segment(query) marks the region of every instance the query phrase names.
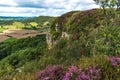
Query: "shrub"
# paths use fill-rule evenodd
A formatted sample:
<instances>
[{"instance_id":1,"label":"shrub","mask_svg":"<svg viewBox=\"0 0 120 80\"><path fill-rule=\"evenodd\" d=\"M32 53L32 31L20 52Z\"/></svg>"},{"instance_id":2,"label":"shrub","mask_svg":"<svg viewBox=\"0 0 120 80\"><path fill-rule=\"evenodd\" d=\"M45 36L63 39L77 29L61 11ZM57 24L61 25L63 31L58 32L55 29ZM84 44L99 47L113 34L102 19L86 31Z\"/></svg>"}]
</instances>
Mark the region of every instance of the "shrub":
<instances>
[{"instance_id":1,"label":"shrub","mask_svg":"<svg viewBox=\"0 0 120 80\"><path fill-rule=\"evenodd\" d=\"M47 67L43 70L38 73L37 76L36 80L62 80L63 79L64 71L63 67L59 65L54 65L56 66L49 66Z\"/></svg>"},{"instance_id":2,"label":"shrub","mask_svg":"<svg viewBox=\"0 0 120 80\"><path fill-rule=\"evenodd\" d=\"M79 68L75 66L71 66L69 69L69 70L65 75L63 79L64 80L100 80L101 76L100 78L100 69L99 68L95 66L91 67L89 67L85 70L86 69Z\"/></svg>"},{"instance_id":3,"label":"shrub","mask_svg":"<svg viewBox=\"0 0 120 80\"><path fill-rule=\"evenodd\" d=\"M114 66L118 66L120 63L120 57L116 57L118 56L114 57L110 57L109 59L112 65Z\"/></svg>"}]
</instances>

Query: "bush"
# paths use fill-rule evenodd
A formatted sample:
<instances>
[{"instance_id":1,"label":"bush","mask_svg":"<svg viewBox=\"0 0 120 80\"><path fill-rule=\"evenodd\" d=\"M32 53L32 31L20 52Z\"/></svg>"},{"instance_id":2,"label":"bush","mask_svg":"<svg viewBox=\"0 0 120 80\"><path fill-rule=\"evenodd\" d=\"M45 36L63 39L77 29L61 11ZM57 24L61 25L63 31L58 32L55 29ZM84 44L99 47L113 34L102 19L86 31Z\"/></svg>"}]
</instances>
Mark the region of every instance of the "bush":
<instances>
[{"instance_id":1,"label":"bush","mask_svg":"<svg viewBox=\"0 0 120 80\"><path fill-rule=\"evenodd\" d=\"M47 67L43 70L38 73L37 76L36 80L62 80L63 79L64 71L63 67L59 65L54 65L56 66L49 66Z\"/></svg>"},{"instance_id":2,"label":"bush","mask_svg":"<svg viewBox=\"0 0 120 80\"><path fill-rule=\"evenodd\" d=\"M73 65L69 67L68 66L68 71L66 67L62 67L62 68L58 65L50 66L46 66L48 67L38 73L37 75L37 79L35 80L118 80L120 78L119 74L120 76L120 58L118 57L101 56L95 56L97 57L90 57L88 58L82 57L81 62L80 60L81 63Z\"/></svg>"},{"instance_id":3,"label":"bush","mask_svg":"<svg viewBox=\"0 0 120 80\"><path fill-rule=\"evenodd\" d=\"M69 70L65 75L63 79L64 80L100 80L101 78L100 69L95 66L93 67L89 67L86 69L79 68L75 66L71 66L69 69Z\"/></svg>"}]
</instances>

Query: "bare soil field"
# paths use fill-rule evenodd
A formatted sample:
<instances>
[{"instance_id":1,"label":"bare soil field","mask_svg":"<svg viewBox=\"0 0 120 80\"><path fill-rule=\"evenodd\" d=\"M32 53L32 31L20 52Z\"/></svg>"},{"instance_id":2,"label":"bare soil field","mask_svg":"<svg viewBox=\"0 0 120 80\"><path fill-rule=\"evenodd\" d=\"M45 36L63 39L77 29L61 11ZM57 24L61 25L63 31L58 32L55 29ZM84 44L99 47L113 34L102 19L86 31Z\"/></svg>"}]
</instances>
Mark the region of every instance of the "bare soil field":
<instances>
[{"instance_id":1,"label":"bare soil field","mask_svg":"<svg viewBox=\"0 0 120 80\"><path fill-rule=\"evenodd\" d=\"M8 38L12 37L15 38L19 39L22 38L33 37L37 35L43 34L47 34L45 33L40 33L34 30L30 30L18 29L9 29L4 31L2 32L4 33L0 33L0 42L1 42L7 39Z\"/></svg>"}]
</instances>

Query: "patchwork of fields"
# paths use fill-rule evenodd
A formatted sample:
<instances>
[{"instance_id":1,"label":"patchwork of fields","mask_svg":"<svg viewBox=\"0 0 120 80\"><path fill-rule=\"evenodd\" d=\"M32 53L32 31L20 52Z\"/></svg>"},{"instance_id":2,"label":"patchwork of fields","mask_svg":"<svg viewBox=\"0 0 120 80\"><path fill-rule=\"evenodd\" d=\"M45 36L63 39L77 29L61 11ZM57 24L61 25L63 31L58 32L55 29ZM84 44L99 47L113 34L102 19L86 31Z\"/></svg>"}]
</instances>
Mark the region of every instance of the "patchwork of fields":
<instances>
[{"instance_id":1,"label":"patchwork of fields","mask_svg":"<svg viewBox=\"0 0 120 80\"><path fill-rule=\"evenodd\" d=\"M47 34L45 33L41 33L35 30L31 30L19 29L10 29L3 31L3 33L0 33L0 42L1 42L7 39L12 37L13 38L17 38L18 39L22 38L33 37L40 34Z\"/></svg>"}]
</instances>

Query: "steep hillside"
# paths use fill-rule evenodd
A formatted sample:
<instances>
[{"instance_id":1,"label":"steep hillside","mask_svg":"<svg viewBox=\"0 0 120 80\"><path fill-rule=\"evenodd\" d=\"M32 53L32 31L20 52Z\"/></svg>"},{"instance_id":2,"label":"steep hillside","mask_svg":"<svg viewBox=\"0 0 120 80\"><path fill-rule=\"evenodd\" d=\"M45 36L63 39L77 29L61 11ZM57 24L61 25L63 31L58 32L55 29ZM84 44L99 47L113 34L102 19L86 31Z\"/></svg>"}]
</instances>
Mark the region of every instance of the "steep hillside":
<instances>
[{"instance_id":1,"label":"steep hillside","mask_svg":"<svg viewBox=\"0 0 120 80\"><path fill-rule=\"evenodd\" d=\"M87 28L94 28L99 27L100 23L99 24L99 20L102 20L103 18L103 14L102 10L98 9L92 9L94 10L82 11L75 11L64 14L60 17L56 19L53 23L51 27L51 32L55 37L58 36L57 33L56 28L55 30L56 26L57 25L60 29L60 31L58 32L60 35L62 30L63 31L71 34L72 32L72 34L75 33L80 33L78 32L82 31Z\"/></svg>"},{"instance_id":2,"label":"steep hillside","mask_svg":"<svg viewBox=\"0 0 120 80\"><path fill-rule=\"evenodd\" d=\"M112 27L110 26L112 25L114 26L114 23L118 21L116 20L115 22L112 18L111 21L107 27L104 26L107 24L107 22L102 10L100 9L91 9L93 10L81 11L75 11L64 14L60 17L56 19L53 23L51 27L51 32L53 41L59 41L61 37L65 36L66 37L70 39L67 41L68 46L71 45L75 45L74 42L78 45L75 46L79 45L79 48L85 50L87 54L93 54L94 52L94 51L98 53L108 53L103 50L102 49L105 49L107 51L112 51L109 53L116 53L116 50L118 50L118 46L115 47L115 45L119 44L119 40L115 41L115 36L119 38L119 36L120 26L119 28L120 25L118 24L117 27ZM109 49L108 50L103 47L104 46L111 46L107 48ZM101 49L99 49L100 45L103 48ZM108 42L109 44L109 45L107 44Z\"/></svg>"},{"instance_id":3,"label":"steep hillside","mask_svg":"<svg viewBox=\"0 0 120 80\"><path fill-rule=\"evenodd\" d=\"M31 62L40 58L40 54L41 56L43 52L46 48L47 47L45 35L37 35L39 36L25 38L21 39L10 38L6 40L5 41L0 43L0 76L3 75L11 73L14 73L15 72L17 68L23 67L23 65L25 65L27 63Z\"/></svg>"},{"instance_id":4,"label":"steep hillside","mask_svg":"<svg viewBox=\"0 0 120 80\"><path fill-rule=\"evenodd\" d=\"M49 76L49 79L52 80L78 80L119 80L120 70L116 70L120 68L120 28L119 19L120 21L119 15L120 15L116 10L115 15L115 17L111 17L111 13L112 11L111 10L109 15L109 10L107 10L107 16L103 15L103 10L99 9L91 9L93 10L81 11L74 11L64 14L56 19L55 20L52 24L50 33L52 34L48 36L51 38L52 47L49 52L52 54L47 54L46 57L49 58L48 64L58 64L60 65L50 66L46 67L46 68L38 73L37 80L41 80L44 79ZM71 66L69 65L73 65L70 67L66 70L66 66Z\"/></svg>"}]
</instances>

